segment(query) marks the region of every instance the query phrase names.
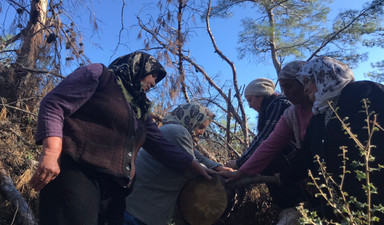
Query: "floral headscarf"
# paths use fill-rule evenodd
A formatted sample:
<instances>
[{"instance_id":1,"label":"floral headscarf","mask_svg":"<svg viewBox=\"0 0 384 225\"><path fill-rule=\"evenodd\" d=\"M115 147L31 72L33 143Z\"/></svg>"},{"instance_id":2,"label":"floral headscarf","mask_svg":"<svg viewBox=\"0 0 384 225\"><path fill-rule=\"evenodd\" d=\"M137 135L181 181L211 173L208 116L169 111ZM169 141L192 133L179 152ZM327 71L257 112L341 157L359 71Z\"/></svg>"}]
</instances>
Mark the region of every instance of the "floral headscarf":
<instances>
[{"instance_id":1,"label":"floral headscarf","mask_svg":"<svg viewBox=\"0 0 384 225\"><path fill-rule=\"evenodd\" d=\"M298 80L303 83L305 79L309 79L313 81L319 91L315 95L316 100L315 101L312 110L315 116L317 114L324 113L329 107L328 102L333 100L340 95L344 87L349 83L354 82L354 78L353 71L345 64L335 59L328 57L320 57L310 61L301 69L297 75Z\"/></svg>"},{"instance_id":2,"label":"floral headscarf","mask_svg":"<svg viewBox=\"0 0 384 225\"><path fill-rule=\"evenodd\" d=\"M120 86L122 90L127 101L129 102L136 114L136 119L145 118L151 106L150 102L147 98L144 90L141 85L141 80L147 76L151 74L157 74L156 83L160 82L165 76L166 72L162 65L152 56L146 53L142 52L133 52L133 53L120 57L114 60L108 67L114 74L117 82Z\"/></svg>"},{"instance_id":3,"label":"floral headscarf","mask_svg":"<svg viewBox=\"0 0 384 225\"><path fill-rule=\"evenodd\" d=\"M203 106L198 103L194 102L195 103L187 103L179 105L179 106L166 116L163 120L163 124L179 124L183 126L189 131L192 136L194 136L194 130L202 123L206 120L209 119L213 120L215 116L215 114L210 111L210 110Z\"/></svg>"}]
</instances>

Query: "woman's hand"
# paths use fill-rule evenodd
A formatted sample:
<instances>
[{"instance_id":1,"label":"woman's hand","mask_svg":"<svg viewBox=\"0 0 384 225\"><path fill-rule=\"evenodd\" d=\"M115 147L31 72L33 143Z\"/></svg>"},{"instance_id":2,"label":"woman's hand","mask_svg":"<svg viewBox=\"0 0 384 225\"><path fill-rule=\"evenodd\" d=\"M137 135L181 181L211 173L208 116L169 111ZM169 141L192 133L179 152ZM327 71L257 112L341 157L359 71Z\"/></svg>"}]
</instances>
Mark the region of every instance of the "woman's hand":
<instances>
[{"instance_id":1,"label":"woman's hand","mask_svg":"<svg viewBox=\"0 0 384 225\"><path fill-rule=\"evenodd\" d=\"M238 169L238 166L236 160L230 160L224 165L226 166L233 169Z\"/></svg>"},{"instance_id":2,"label":"woman's hand","mask_svg":"<svg viewBox=\"0 0 384 225\"><path fill-rule=\"evenodd\" d=\"M191 164L191 166L192 170L204 176L206 179L210 180L213 178L208 174L217 174L217 172L211 169L209 169L201 165L197 160L193 160Z\"/></svg>"},{"instance_id":3,"label":"woman's hand","mask_svg":"<svg viewBox=\"0 0 384 225\"><path fill-rule=\"evenodd\" d=\"M220 172L233 172L234 170L232 168L223 166L221 165L220 165L216 167L215 166L214 170Z\"/></svg>"},{"instance_id":4,"label":"woman's hand","mask_svg":"<svg viewBox=\"0 0 384 225\"><path fill-rule=\"evenodd\" d=\"M32 188L36 190L36 191L40 191L44 186L57 177L60 172L59 162L59 158L62 150L62 139L59 137L48 137L43 140L43 152L40 158L39 163L36 170L34 174L29 182Z\"/></svg>"},{"instance_id":5,"label":"woman's hand","mask_svg":"<svg viewBox=\"0 0 384 225\"><path fill-rule=\"evenodd\" d=\"M239 180L245 176L245 174L239 170L230 172L229 171L225 172L220 172L219 174L225 177L227 177L226 181L227 183L231 183Z\"/></svg>"}]
</instances>

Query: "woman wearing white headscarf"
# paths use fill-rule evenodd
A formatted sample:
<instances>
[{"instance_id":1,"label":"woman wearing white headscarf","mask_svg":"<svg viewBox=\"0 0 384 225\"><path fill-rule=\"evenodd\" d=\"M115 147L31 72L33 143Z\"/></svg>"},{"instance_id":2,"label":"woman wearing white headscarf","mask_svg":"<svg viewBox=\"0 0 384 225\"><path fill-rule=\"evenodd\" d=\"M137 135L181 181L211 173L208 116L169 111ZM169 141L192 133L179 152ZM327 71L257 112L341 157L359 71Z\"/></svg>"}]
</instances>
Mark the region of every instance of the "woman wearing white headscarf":
<instances>
[{"instance_id":1,"label":"woman wearing white headscarf","mask_svg":"<svg viewBox=\"0 0 384 225\"><path fill-rule=\"evenodd\" d=\"M127 204L125 220L125 225L137 225L141 224L154 225L166 225L172 217L178 195L182 188L190 179L194 178L197 174L186 173L182 174L175 171L166 166L148 153L145 149L141 149L136 160L136 178L133 187L132 193L126 198ZM192 156L196 160L203 164L208 168L220 171L229 169L216 162L210 160L206 158L194 149L194 140L204 133L206 129L213 120L215 115L208 109L198 103L186 103L180 105L163 119L163 125L160 129L164 137L179 148Z\"/></svg>"},{"instance_id":2,"label":"woman wearing white headscarf","mask_svg":"<svg viewBox=\"0 0 384 225\"><path fill-rule=\"evenodd\" d=\"M312 110L314 115L309 124L303 146L302 158L297 160L297 170L284 173L280 175L282 182L290 182L298 180L307 176L307 168L312 169L313 173L317 175L316 166L313 162L313 156L318 155L326 164L327 168L327 172L333 174L333 177L339 184L342 173L342 153L341 146L346 146L348 151L346 154L347 159L346 168L351 173L346 173L344 179L343 191L347 192L349 196L355 196L358 201L366 202L366 195L363 186L366 182L363 178L360 182L356 177L355 170L365 171L364 166L360 166L352 165L352 162L359 162L364 164L364 158L355 143L343 129L341 123L336 117L330 105L337 110L338 116L342 119L348 118L345 122L350 126L351 130L364 145L368 139L367 120L367 116L363 107L363 99L368 99L369 103L368 111L377 113L377 121L379 125L384 126L384 86L375 82L367 81L362 81L354 82L353 72L348 66L341 62L329 57L319 57L308 62L301 70L298 74L298 79L304 84L306 93L314 102ZM384 160L384 131L381 129L374 132L370 144L376 146L371 149L371 154L375 159L369 163L371 168L377 168ZM383 203L384 195L384 186L383 171L371 171L370 180L377 189L378 194L372 195L372 203L376 205ZM370 115L369 121L369 126L372 127L373 115ZM375 215L383 219L383 214L377 212ZM335 216L330 213L325 216Z\"/></svg>"}]
</instances>

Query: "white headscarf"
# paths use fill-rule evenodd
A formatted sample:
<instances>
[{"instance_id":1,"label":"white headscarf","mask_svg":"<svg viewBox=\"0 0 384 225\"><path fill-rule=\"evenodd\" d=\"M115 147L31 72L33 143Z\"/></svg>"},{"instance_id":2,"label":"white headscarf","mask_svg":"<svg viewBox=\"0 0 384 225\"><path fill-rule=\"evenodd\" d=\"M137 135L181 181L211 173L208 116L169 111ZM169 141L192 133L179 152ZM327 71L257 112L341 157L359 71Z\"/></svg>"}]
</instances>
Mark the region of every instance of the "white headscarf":
<instances>
[{"instance_id":1,"label":"white headscarf","mask_svg":"<svg viewBox=\"0 0 384 225\"><path fill-rule=\"evenodd\" d=\"M354 78L353 71L345 64L335 59L328 57L319 57L310 61L298 72L297 77L298 80L303 83L305 78L307 78L314 82L318 90L318 91L315 95L315 101L312 110L314 115L324 113L329 107L328 102L333 100L340 95L344 87L349 83L354 82Z\"/></svg>"}]
</instances>

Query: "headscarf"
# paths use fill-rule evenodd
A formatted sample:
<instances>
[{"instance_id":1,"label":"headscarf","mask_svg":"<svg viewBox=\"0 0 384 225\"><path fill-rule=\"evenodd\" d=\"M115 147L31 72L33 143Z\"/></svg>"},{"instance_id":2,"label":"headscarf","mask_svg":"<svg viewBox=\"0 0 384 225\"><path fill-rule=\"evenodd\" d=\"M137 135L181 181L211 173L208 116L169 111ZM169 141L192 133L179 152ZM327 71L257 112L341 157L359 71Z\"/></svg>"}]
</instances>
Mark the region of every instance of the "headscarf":
<instances>
[{"instance_id":1,"label":"headscarf","mask_svg":"<svg viewBox=\"0 0 384 225\"><path fill-rule=\"evenodd\" d=\"M278 75L278 79L297 79L296 77L298 72L299 72L306 63L305 61L293 61L287 64L283 67Z\"/></svg>"},{"instance_id":2,"label":"headscarf","mask_svg":"<svg viewBox=\"0 0 384 225\"><path fill-rule=\"evenodd\" d=\"M314 115L318 114L323 113L329 108L328 101L332 101L340 95L344 87L349 83L354 82L354 78L353 71L345 64L335 59L328 57L319 57L310 61L301 69L297 75L298 80L303 83L306 78L314 82L318 90L318 91L315 95L316 99L313 106L312 110Z\"/></svg>"},{"instance_id":3,"label":"headscarf","mask_svg":"<svg viewBox=\"0 0 384 225\"><path fill-rule=\"evenodd\" d=\"M179 124L185 127L189 132L193 137L194 135L194 130L198 127L205 121L208 119L214 120L215 114L213 113L207 108L203 106L196 102L192 102L194 103L187 103L179 105L179 106L166 116L163 120L163 124Z\"/></svg>"},{"instance_id":4,"label":"headscarf","mask_svg":"<svg viewBox=\"0 0 384 225\"><path fill-rule=\"evenodd\" d=\"M165 76L166 72L162 65L152 56L146 53L142 52L134 52L127 55L118 58L113 61L108 67L113 73L117 82L121 88L125 97L127 101L132 107L136 114L136 119L146 118L148 112L151 106L151 102L147 99L146 94L144 90L141 85L141 80L147 76L151 74L157 74L156 83L160 82Z\"/></svg>"}]
</instances>

